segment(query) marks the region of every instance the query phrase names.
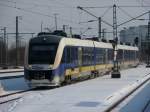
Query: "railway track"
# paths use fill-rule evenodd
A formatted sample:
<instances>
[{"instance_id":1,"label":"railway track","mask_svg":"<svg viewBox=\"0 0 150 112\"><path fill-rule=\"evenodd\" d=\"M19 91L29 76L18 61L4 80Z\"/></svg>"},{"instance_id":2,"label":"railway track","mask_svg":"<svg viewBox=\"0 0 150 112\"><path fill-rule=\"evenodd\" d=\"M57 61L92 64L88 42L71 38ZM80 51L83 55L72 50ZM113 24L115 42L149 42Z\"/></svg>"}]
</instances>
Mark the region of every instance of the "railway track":
<instances>
[{"instance_id":1,"label":"railway track","mask_svg":"<svg viewBox=\"0 0 150 112\"><path fill-rule=\"evenodd\" d=\"M120 104L123 103L124 100L128 99L129 95L130 96L139 89L145 84L149 81L150 81L150 76L149 78L145 80L139 85L127 94L123 97L111 105L105 110L102 112L114 112L114 110L118 107L119 107ZM146 110L149 105L150 107L150 101L149 101L143 110L143 112L147 112L144 110ZM150 75L150 73L148 73L148 74L143 77L145 77L149 75Z\"/></svg>"},{"instance_id":2,"label":"railway track","mask_svg":"<svg viewBox=\"0 0 150 112\"><path fill-rule=\"evenodd\" d=\"M18 74L20 75L8 75L9 74L14 73L18 73L23 72L23 70L19 70L17 71L0 71L0 80L10 79L17 78L21 78L25 75ZM7 74L7 75L3 75L6 74ZM2 74L2 75L1 76L1 74Z\"/></svg>"},{"instance_id":3,"label":"railway track","mask_svg":"<svg viewBox=\"0 0 150 112\"><path fill-rule=\"evenodd\" d=\"M21 91L16 92L3 95L0 96L0 104L8 103L9 102L20 99L22 97L23 93L25 93L33 90L36 88L31 88L33 89L29 89Z\"/></svg>"},{"instance_id":4,"label":"railway track","mask_svg":"<svg viewBox=\"0 0 150 112\"><path fill-rule=\"evenodd\" d=\"M20 69L22 70L18 70L14 71L16 70L12 71L0 71L0 75L2 73L6 74L4 73L12 73L23 72L25 70Z\"/></svg>"},{"instance_id":5,"label":"railway track","mask_svg":"<svg viewBox=\"0 0 150 112\"><path fill-rule=\"evenodd\" d=\"M0 80L12 79L17 78L21 78L25 75L19 75L15 76L8 76L0 77Z\"/></svg>"},{"instance_id":6,"label":"railway track","mask_svg":"<svg viewBox=\"0 0 150 112\"><path fill-rule=\"evenodd\" d=\"M149 78L150 73L147 74L143 77L146 77L146 79L141 82L140 85L135 88L123 97L116 102L109 106L104 112L112 112L116 107L117 109L117 105L119 108L119 105L131 95L140 88L146 83L150 80L150 76ZM12 101L18 100L18 99L22 98L22 97L24 94L25 93L36 90L40 90L39 89L41 90L41 88L33 88L31 89L25 90L14 93L9 94L1 96L0 97L0 104L3 104L8 103ZM89 80L92 78L88 77L90 78L82 79L78 80L70 82L71 83L62 84L64 85L58 87L61 87L66 86L80 82L88 80ZM51 90L52 89L59 88L57 87L49 87L51 88L47 88ZM96 78L99 77L98 75L97 77L94 78ZM146 112L148 111L144 111L142 112ZM105 73L104 75L106 75ZM148 75L148 79L147 77ZM94 79L93 77L92 80L93 79ZM149 105L148 103L147 105ZM145 108L147 108L146 106Z\"/></svg>"},{"instance_id":7,"label":"railway track","mask_svg":"<svg viewBox=\"0 0 150 112\"><path fill-rule=\"evenodd\" d=\"M43 87L39 87L41 88L34 88L25 90L12 93L8 94L7 94L0 96L0 104L8 103L9 102L20 99L22 97L23 93L26 93L30 91L39 90L43 89ZM49 87L47 88L46 86L46 89L50 89L49 90L58 88L74 84L85 81L97 78L97 77L101 77L105 75L108 75L110 71L108 71L104 73L99 75L95 75L95 76L91 78L90 76L88 77L82 77L78 79L74 80L73 80L70 82L64 83L60 86L54 87ZM11 77L9 78L4 78L1 80L10 79L17 78L15 77ZM20 78L20 77L16 77L18 78ZM20 76L22 77L24 76ZM44 88L45 90L45 87Z\"/></svg>"},{"instance_id":8,"label":"railway track","mask_svg":"<svg viewBox=\"0 0 150 112\"><path fill-rule=\"evenodd\" d=\"M102 76L106 75L107 73L108 75L108 72L102 75L96 76L92 78L88 77L84 78L86 77L75 80L70 81L72 82L65 83L60 86L54 87L48 87L44 88L46 87L33 88L21 91L16 92L3 95L0 96L0 105L3 104L13 101L17 100L21 98L22 98L23 93L27 93L27 92L36 90L49 89L49 90L58 88L70 85L85 81L96 78ZM14 78L16 77L12 77L10 78Z\"/></svg>"},{"instance_id":9,"label":"railway track","mask_svg":"<svg viewBox=\"0 0 150 112\"><path fill-rule=\"evenodd\" d=\"M25 93L36 90L49 89L49 90L58 88L70 85L80 82L85 81L85 80L79 80L81 81L77 80L75 81L73 81L69 83L66 83L60 86L54 87L42 87L29 89L21 91L16 92L3 95L0 96L0 105L3 104L13 101L17 100L23 97L21 96ZM85 79L87 80L89 79Z\"/></svg>"}]
</instances>

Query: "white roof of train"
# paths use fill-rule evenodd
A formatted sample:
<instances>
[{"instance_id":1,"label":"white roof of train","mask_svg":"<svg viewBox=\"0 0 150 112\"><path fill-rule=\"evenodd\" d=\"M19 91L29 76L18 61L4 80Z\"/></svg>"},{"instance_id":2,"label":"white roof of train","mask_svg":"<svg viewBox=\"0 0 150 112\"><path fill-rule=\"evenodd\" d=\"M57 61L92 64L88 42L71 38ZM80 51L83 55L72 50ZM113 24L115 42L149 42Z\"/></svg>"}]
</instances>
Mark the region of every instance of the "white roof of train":
<instances>
[{"instance_id":1,"label":"white roof of train","mask_svg":"<svg viewBox=\"0 0 150 112\"><path fill-rule=\"evenodd\" d=\"M68 45L73 46L80 46L93 47L93 42L95 46L95 47L102 48L107 48L112 49L112 44L110 43L99 42L88 40L84 40L72 38L64 38L60 41L64 41L62 42L66 45L64 46ZM118 49L130 50L134 50L138 51L138 47L123 45L118 45Z\"/></svg>"},{"instance_id":2,"label":"white roof of train","mask_svg":"<svg viewBox=\"0 0 150 112\"><path fill-rule=\"evenodd\" d=\"M102 48L107 48L112 49L112 44L110 43L99 42L88 40L84 40L72 38L62 38L62 40L60 42L58 50L56 56L54 64L53 69L55 69L59 66L62 56L63 52L62 48L63 50L65 46L83 46L90 47L94 47L95 44L95 47ZM136 50L137 52L138 48L137 47L133 47L124 45L118 45L118 48L121 49L132 50Z\"/></svg>"}]
</instances>

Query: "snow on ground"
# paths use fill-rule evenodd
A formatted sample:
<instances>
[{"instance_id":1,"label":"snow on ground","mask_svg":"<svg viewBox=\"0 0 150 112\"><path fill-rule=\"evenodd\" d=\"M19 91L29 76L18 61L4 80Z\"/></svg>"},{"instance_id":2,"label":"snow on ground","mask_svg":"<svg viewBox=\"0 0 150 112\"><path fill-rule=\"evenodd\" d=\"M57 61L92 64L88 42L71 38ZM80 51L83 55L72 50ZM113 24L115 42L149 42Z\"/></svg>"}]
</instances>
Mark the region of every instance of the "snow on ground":
<instances>
[{"instance_id":1,"label":"snow on ground","mask_svg":"<svg viewBox=\"0 0 150 112\"><path fill-rule=\"evenodd\" d=\"M0 80L0 83L3 91L0 92L1 96L3 94L10 93L22 90L24 90L28 89L27 83L25 81L23 77L21 78L16 78L10 79ZM23 75L23 72L17 72L15 73L8 73L0 74L0 77L11 76Z\"/></svg>"},{"instance_id":2,"label":"snow on ground","mask_svg":"<svg viewBox=\"0 0 150 112\"><path fill-rule=\"evenodd\" d=\"M28 88L27 84L24 79L25 78L17 78L13 79L1 80L1 84L5 92L9 93L18 91L23 90L29 89Z\"/></svg>"},{"instance_id":3,"label":"snow on ground","mask_svg":"<svg viewBox=\"0 0 150 112\"><path fill-rule=\"evenodd\" d=\"M19 76L25 74L22 72L15 72L9 73L5 72L7 73L0 73L0 79L1 77L14 76ZM1 71L1 70L0 69L0 71Z\"/></svg>"},{"instance_id":4,"label":"snow on ground","mask_svg":"<svg viewBox=\"0 0 150 112\"><path fill-rule=\"evenodd\" d=\"M0 95L3 95L5 92L3 89L1 82L0 84Z\"/></svg>"},{"instance_id":5,"label":"snow on ground","mask_svg":"<svg viewBox=\"0 0 150 112\"><path fill-rule=\"evenodd\" d=\"M0 73L5 73L18 72L22 72L23 70L23 68L19 68L21 69L0 69Z\"/></svg>"},{"instance_id":6,"label":"snow on ground","mask_svg":"<svg viewBox=\"0 0 150 112\"><path fill-rule=\"evenodd\" d=\"M109 75L90 80L59 88L51 90L42 90L34 91L24 94L24 96L20 99L16 101L3 106L1 104L0 107L1 112L99 112L106 108L106 106L107 106L105 102L108 100L111 95L132 84L138 80L141 79L150 72L150 69L140 66L141 67L130 69L128 69L121 71L122 77L121 79L111 79Z\"/></svg>"}]
</instances>

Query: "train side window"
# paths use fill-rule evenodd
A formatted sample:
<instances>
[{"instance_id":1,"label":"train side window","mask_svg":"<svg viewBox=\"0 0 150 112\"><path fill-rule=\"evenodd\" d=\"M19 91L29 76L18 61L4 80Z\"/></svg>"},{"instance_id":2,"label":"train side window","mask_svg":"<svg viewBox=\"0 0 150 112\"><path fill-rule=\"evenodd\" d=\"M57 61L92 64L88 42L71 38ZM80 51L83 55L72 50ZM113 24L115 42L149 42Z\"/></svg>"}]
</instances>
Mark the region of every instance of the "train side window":
<instances>
[{"instance_id":1,"label":"train side window","mask_svg":"<svg viewBox=\"0 0 150 112\"><path fill-rule=\"evenodd\" d=\"M66 63L66 48L64 48L62 56L61 63Z\"/></svg>"},{"instance_id":2,"label":"train side window","mask_svg":"<svg viewBox=\"0 0 150 112\"><path fill-rule=\"evenodd\" d=\"M82 57L82 48L80 46L78 49L77 47L78 59L78 64L80 67L83 63L82 60L83 62Z\"/></svg>"},{"instance_id":3,"label":"train side window","mask_svg":"<svg viewBox=\"0 0 150 112\"><path fill-rule=\"evenodd\" d=\"M78 63L78 48L75 48L75 64L77 67Z\"/></svg>"},{"instance_id":4,"label":"train side window","mask_svg":"<svg viewBox=\"0 0 150 112\"><path fill-rule=\"evenodd\" d=\"M86 65L86 49L84 48L82 48L82 57L83 65Z\"/></svg>"},{"instance_id":5,"label":"train side window","mask_svg":"<svg viewBox=\"0 0 150 112\"><path fill-rule=\"evenodd\" d=\"M67 47L66 50L67 57L66 58L66 63L68 63L69 65L70 61L70 56L71 58L70 53L70 47Z\"/></svg>"},{"instance_id":6,"label":"train side window","mask_svg":"<svg viewBox=\"0 0 150 112\"><path fill-rule=\"evenodd\" d=\"M68 46L66 49L66 63L71 64L74 66L76 66L78 63L78 48L72 46Z\"/></svg>"},{"instance_id":7,"label":"train side window","mask_svg":"<svg viewBox=\"0 0 150 112\"><path fill-rule=\"evenodd\" d=\"M73 47L70 47L70 63L72 63L73 65L74 61L74 51Z\"/></svg>"},{"instance_id":8,"label":"train side window","mask_svg":"<svg viewBox=\"0 0 150 112\"><path fill-rule=\"evenodd\" d=\"M98 64L101 64L105 63L105 49L101 48L98 49L98 54L97 58Z\"/></svg>"},{"instance_id":9,"label":"train side window","mask_svg":"<svg viewBox=\"0 0 150 112\"><path fill-rule=\"evenodd\" d=\"M112 49L108 49L108 59L109 61L113 60L113 50Z\"/></svg>"},{"instance_id":10,"label":"train side window","mask_svg":"<svg viewBox=\"0 0 150 112\"><path fill-rule=\"evenodd\" d=\"M73 65L76 65L77 63L76 64L77 60L76 62L77 58L77 49L75 47L71 47L71 52L70 50L71 56L71 60L70 60Z\"/></svg>"}]
</instances>

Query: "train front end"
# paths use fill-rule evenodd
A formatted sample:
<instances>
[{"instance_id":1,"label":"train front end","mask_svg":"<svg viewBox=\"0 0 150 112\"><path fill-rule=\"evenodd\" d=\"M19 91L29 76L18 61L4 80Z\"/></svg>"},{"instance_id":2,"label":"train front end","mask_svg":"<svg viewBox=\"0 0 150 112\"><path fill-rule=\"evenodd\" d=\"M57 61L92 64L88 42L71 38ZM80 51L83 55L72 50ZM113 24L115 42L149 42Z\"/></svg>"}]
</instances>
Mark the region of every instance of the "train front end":
<instances>
[{"instance_id":1,"label":"train front end","mask_svg":"<svg viewBox=\"0 0 150 112\"><path fill-rule=\"evenodd\" d=\"M33 87L46 86L55 86L59 85L59 78L60 77L56 76L55 71L53 68L56 55L60 39L54 36L40 36L30 39L29 43L26 48L25 58L24 73L25 78L29 86Z\"/></svg>"}]
</instances>

